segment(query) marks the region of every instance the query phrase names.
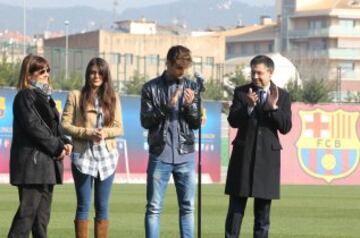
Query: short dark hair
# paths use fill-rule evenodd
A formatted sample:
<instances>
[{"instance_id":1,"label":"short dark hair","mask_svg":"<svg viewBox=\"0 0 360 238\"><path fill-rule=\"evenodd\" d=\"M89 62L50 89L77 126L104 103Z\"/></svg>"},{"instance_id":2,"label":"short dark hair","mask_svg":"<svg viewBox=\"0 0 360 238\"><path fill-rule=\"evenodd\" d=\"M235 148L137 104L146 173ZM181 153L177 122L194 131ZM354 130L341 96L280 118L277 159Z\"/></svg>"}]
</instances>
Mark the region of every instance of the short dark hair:
<instances>
[{"instance_id":1,"label":"short dark hair","mask_svg":"<svg viewBox=\"0 0 360 238\"><path fill-rule=\"evenodd\" d=\"M259 64L263 64L272 72L273 72L275 67L274 62L271 58L265 55L257 55L251 60L250 65L252 67Z\"/></svg>"},{"instance_id":2,"label":"short dark hair","mask_svg":"<svg viewBox=\"0 0 360 238\"><path fill-rule=\"evenodd\" d=\"M185 68L187 68L191 66L192 62L191 51L187 48L185 46L179 45L175 45L177 46L173 46L168 50L167 57L167 62L168 62L172 65L176 64L175 63Z\"/></svg>"}]
</instances>

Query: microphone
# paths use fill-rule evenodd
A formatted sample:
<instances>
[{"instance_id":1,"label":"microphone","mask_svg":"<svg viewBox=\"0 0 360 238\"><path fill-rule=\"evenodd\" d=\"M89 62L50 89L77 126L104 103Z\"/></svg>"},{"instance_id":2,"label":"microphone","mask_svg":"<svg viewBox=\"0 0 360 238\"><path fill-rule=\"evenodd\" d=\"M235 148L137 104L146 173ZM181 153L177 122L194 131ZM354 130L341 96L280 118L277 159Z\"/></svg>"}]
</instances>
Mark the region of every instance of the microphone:
<instances>
[{"instance_id":1,"label":"microphone","mask_svg":"<svg viewBox=\"0 0 360 238\"><path fill-rule=\"evenodd\" d=\"M254 92L258 93L261 89L262 91L262 88L254 83L253 84L252 82L251 87L253 91Z\"/></svg>"},{"instance_id":2,"label":"microphone","mask_svg":"<svg viewBox=\"0 0 360 238\"><path fill-rule=\"evenodd\" d=\"M204 92L205 90L204 83L204 79L199 72L196 72L195 71L194 76L196 80L197 88L199 92Z\"/></svg>"},{"instance_id":3,"label":"microphone","mask_svg":"<svg viewBox=\"0 0 360 238\"><path fill-rule=\"evenodd\" d=\"M251 83L250 89L251 88L253 92L255 92L258 97L257 103L259 103L260 105L261 101L261 96L260 94L262 93L260 93L263 89L259 86L254 83Z\"/></svg>"}]
</instances>

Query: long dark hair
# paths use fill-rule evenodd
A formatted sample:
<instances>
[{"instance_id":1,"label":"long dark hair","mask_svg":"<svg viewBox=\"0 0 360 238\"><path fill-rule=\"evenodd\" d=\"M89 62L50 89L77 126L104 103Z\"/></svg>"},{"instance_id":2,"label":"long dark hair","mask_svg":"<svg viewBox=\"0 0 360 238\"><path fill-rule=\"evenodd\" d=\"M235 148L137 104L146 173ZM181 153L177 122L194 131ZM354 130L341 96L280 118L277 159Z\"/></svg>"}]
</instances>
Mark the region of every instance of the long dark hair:
<instances>
[{"instance_id":1,"label":"long dark hair","mask_svg":"<svg viewBox=\"0 0 360 238\"><path fill-rule=\"evenodd\" d=\"M23 60L21 66L19 78L17 85L17 89L21 89L28 88L29 84L28 79L28 77L37 71L42 69L45 67L49 68L49 64L47 60L43 57L31 54L28 54ZM50 84L50 80L49 78L49 82Z\"/></svg>"},{"instance_id":2,"label":"long dark hair","mask_svg":"<svg viewBox=\"0 0 360 238\"><path fill-rule=\"evenodd\" d=\"M85 74L85 84L81 90L80 105L80 111L86 121L86 109L89 104L94 106L95 102L94 91L91 85L90 77L91 71L94 66L98 69L100 77L102 76L103 83L97 91L97 95L104 115L104 126L110 126L114 121L115 115L116 95L112 87L111 76L108 63L104 59L96 57L90 60L87 66Z\"/></svg>"}]
</instances>

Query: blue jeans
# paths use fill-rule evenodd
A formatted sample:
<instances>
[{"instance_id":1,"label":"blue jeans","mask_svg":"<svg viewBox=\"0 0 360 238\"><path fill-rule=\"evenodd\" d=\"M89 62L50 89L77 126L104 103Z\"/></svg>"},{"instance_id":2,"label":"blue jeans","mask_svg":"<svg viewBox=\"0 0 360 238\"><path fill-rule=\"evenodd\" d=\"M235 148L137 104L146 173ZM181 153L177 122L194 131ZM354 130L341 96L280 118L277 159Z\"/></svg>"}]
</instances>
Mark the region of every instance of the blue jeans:
<instances>
[{"instance_id":1,"label":"blue jeans","mask_svg":"<svg viewBox=\"0 0 360 238\"><path fill-rule=\"evenodd\" d=\"M159 160L153 159L149 159L147 175L147 201L145 219L146 238L159 238L160 222L160 215L163 204L163 200L171 173L174 179L179 207L179 216L180 234L182 238L194 238L194 208L195 186L196 183L195 178L195 161L193 160L179 164L175 164L165 163Z\"/></svg>"},{"instance_id":2,"label":"blue jeans","mask_svg":"<svg viewBox=\"0 0 360 238\"><path fill-rule=\"evenodd\" d=\"M81 173L72 163L72 172L74 180L76 193L77 197L77 206L75 220L88 220L89 213L91 201L91 196L93 184L95 188L94 194L95 198L95 220L108 220L108 204L112 186L113 181L115 173L109 177L102 181L101 181L99 177L95 178L89 175Z\"/></svg>"}]
</instances>

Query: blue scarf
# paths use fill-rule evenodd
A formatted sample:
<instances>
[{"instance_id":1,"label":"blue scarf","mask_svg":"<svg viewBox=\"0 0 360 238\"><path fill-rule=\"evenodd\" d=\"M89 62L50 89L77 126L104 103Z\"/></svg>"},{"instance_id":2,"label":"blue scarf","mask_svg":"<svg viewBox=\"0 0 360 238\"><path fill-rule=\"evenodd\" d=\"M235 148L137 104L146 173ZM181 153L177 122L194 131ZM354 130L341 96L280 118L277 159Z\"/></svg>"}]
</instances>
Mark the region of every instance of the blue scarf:
<instances>
[{"instance_id":1,"label":"blue scarf","mask_svg":"<svg viewBox=\"0 0 360 238\"><path fill-rule=\"evenodd\" d=\"M40 89L41 92L48 96L51 96L52 92L52 90L49 84L40 82L35 80L30 80L30 86L34 87L32 88L36 88Z\"/></svg>"}]
</instances>

